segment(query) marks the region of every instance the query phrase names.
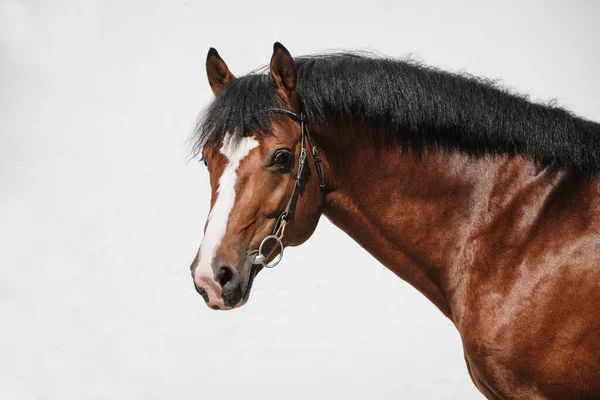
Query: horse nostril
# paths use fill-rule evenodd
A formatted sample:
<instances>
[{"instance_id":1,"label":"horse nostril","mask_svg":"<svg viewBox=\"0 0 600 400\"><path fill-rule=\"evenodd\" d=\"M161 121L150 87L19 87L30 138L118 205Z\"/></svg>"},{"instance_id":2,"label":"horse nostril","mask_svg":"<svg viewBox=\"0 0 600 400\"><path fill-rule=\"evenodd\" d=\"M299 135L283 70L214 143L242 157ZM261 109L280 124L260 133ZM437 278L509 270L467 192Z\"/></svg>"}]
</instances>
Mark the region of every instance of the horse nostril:
<instances>
[{"instance_id":1,"label":"horse nostril","mask_svg":"<svg viewBox=\"0 0 600 400\"><path fill-rule=\"evenodd\" d=\"M224 289L225 285L234 279L234 271L232 267L228 266L222 266L218 271L215 276L215 281L217 281L221 286Z\"/></svg>"},{"instance_id":2,"label":"horse nostril","mask_svg":"<svg viewBox=\"0 0 600 400\"><path fill-rule=\"evenodd\" d=\"M221 294L223 300L223 304L227 307L234 307L241 300L243 295L240 283L240 278L236 270L231 265L223 263L224 264L216 264L220 266L214 275L214 282L220 285L222 289Z\"/></svg>"}]
</instances>

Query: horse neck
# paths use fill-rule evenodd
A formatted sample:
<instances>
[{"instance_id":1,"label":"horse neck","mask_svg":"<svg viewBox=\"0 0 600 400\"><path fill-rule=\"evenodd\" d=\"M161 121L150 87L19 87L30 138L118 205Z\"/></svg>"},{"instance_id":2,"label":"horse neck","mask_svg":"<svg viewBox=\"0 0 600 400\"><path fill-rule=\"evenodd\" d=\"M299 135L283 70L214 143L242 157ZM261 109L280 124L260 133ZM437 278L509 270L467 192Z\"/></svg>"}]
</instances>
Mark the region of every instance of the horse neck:
<instances>
[{"instance_id":1,"label":"horse neck","mask_svg":"<svg viewBox=\"0 0 600 400\"><path fill-rule=\"evenodd\" d=\"M463 306L459 296L453 296L467 279L465 275L473 272L465 261L468 241L481 222L490 219L535 176L541 172L534 165L521 158L475 158L456 152L429 151L417 156L393 146L374 146L366 141L344 145L321 139L323 157L326 161L326 173L329 190L324 214L389 269L423 293L449 318L455 322ZM551 179L540 184L545 187L553 184Z\"/></svg>"}]
</instances>

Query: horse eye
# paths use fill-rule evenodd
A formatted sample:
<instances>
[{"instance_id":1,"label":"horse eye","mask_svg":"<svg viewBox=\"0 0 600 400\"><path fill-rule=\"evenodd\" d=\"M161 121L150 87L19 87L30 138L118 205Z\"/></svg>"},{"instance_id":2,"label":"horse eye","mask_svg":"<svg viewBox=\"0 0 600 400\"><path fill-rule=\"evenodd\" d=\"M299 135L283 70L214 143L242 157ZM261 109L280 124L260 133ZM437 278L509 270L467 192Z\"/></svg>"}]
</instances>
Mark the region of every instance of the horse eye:
<instances>
[{"instance_id":1,"label":"horse eye","mask_svg":"<svg viewBox=\"0 0 600 400\"><path fill-rule=\"evenodd\" d=\"M201 160L199 161L203 162L206 167L207 167L207 162L205 158L203 157L199 159Z\"/></svg>"},{"instance_id":2,"label":"horse eye","mask_svg":"<svg viewBox=\"0 0 600 400\"><path fill-rule=\"evenodd\" d=\"M291 158L291 154L289 151L285 150L281 150L276 153L275 154L272 158L270 165L272 166L279 167L289 167L290 162Z\"/></svg>"}]
</instances>

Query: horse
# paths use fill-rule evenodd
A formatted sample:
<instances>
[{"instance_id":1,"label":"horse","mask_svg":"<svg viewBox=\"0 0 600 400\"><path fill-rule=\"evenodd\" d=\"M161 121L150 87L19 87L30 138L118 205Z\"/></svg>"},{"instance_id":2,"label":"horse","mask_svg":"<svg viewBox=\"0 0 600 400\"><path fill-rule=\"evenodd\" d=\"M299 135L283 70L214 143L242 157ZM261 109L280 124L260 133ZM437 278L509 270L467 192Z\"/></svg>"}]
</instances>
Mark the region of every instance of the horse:
<instances>
[{"instance_id":1,"label":"horse","mask_svg":"<svg viewBox=\"0 0 600 400\"><path fill-rule=\"evenodd\" d=\"M300 245L311 237L322 214L393 272L421 292L455 325L461 337L468 374L481 393L489 399L600 399L600 125L553 104L538 103L495 82L462 73L448 72L409 60L394 59L362 52L351 52L292 57L284 46L275 42L269 65L236 79L215 48L209 50L206 61L208 81L215 97L200 116L193 135L193 154L203 159L209 171L212 197L202 241L190 268L195 287L210 308L225 310L245 305L257 273L280 262L284 247Z\"/></svg>"}]
</instances>

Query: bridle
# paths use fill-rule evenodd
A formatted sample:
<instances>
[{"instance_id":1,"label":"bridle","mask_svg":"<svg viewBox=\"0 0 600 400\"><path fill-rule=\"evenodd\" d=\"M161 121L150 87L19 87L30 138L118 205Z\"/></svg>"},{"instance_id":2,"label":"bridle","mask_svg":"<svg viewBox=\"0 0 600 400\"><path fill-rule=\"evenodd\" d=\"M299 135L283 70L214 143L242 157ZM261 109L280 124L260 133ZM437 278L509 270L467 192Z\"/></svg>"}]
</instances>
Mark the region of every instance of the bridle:
<instances>
[{"instance_id":1,"label":"bridle","mask_svg":"<svg viewBox=\"0 0 600 400\"><path fill-rule=\"evenodd\" d=\"M307 152L306 141L310 147L318 176L321 195L321 209L325 203L325 184L323 164L318 148L314 145L310 135L304 113L297 113L287 109L276 108L267 110L270 112L288 115L301 124L301 149L298 164L298 170L296 175L294 188L291 196L284 211L277 219L273 230L271 234L263 239L258 249L258 253L253 263L261 265L267 268L273 268L280 262L283 256L284 247L282 241L286 225L290 222L294 214L297 201L302 187L304 183L304 174L307 156ZM274 241L280 246L280 251L276 258L269 263L265 263L268 256L263 254L263 247L270 241Z\"/></svg>"}]
</instances>

